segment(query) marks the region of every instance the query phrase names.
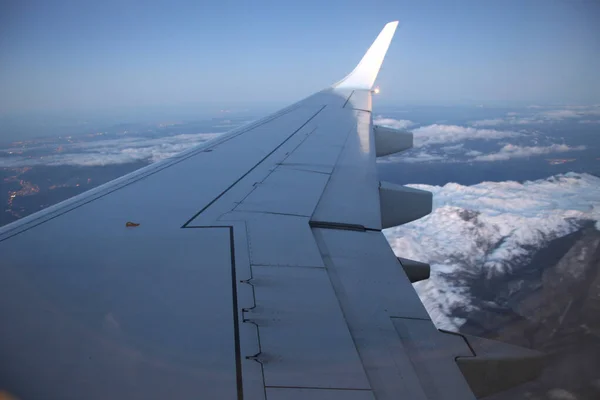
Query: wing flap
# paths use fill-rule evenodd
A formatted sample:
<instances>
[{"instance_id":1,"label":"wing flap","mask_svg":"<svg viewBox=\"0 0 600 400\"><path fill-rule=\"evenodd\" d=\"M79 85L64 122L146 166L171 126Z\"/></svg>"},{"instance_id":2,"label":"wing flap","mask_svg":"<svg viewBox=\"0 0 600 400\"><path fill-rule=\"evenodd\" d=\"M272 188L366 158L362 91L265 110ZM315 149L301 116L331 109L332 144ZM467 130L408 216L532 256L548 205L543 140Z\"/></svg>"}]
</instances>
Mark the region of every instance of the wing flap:
<instances>
[{"instance_id":1,"label":"wing flap","mask_svg":"<svg viewBox=\"0 0 600 400\"><path fill-rule=\"evenodd\" d=\"M121 223L112 230L107 225L100 231L70 224L70 213L0 243L0 317L3 322L0 331L0 374L2 388L23 398L80 398L91 399L124 398L154 399L195 397L199 393L208 398L235 398L237 390L234 317L237 306L232 295L232 265L229 228L148 231L144 226L128 230ZM35 384L18 385L24 380Z\"/></svg>"},{"instance_id":2,"label":"wing flap","mask_svg":"<svg viewBox=\"0 0 600 400\"><path fill-rule=\"evenodd\" d=\"M246 321L256 324L259 330L262 352L255 358L263 364L265 387L301 387L346 390L352 389L365 390L371 389L339 305L336 295L331 286L327 272L324 268L268 266L256 265L252 267L253 277L250 282L254 288L257 307L244 313Z\"/></svg>"}]
</instances>

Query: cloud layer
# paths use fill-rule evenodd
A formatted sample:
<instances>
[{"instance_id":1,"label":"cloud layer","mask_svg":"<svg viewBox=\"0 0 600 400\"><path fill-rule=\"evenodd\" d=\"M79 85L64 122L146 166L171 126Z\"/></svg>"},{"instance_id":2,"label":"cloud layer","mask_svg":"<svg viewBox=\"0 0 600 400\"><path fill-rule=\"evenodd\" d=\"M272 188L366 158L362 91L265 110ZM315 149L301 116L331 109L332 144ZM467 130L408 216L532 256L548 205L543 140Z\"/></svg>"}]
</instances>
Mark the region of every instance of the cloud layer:
<instances>
[{"instance_id":1,"label":"cloud layer","mask_svg":"<svg viewBox=\"0 0 600 400\"><path fill-rule=\"evenodd\" d=\"M568 173L543 180L524 182L486 182L471 186L450 183L443 186L411 185L413 187L434 192L434 211L428 216L406 225L386 230L385 235L398 256L429 262L432 267L431 279L414 285L437 327L455 330L464 320L452 317L453 310L458 308L468 310L472 307L468 287L456 278L459 272L493 274L502 274L526 265L536 251L543 247L550 241L573 232L579 228L584 220L596 220L596 228L600 228L600 178L591 175Z\"/></svg>"},{"instance_id":2,"label":"cloud layer","mask_svg":"<svg viewBox=\"0 0 600 400\"><path fill-rule=\"evenodd\" d=\"M462 142L468 140L494 140L512 137L516 137L522 135L520 132L509 130L481 129L456 125L432 124L413 129L414 139L414 147L421 147L431 145ZM412 121L406 120L399 120L391 118L382 118L380 117L373 122L379 125L392 127L398 129L404 129L415 125Z\"/></svg>"},{"instance_id":3,"label":"cloud layer","mask_svg":"<svg viewBox=\"0 0 600 400\"><path fill-rule=\"evenodd\" d=\"M478 155L472 160L477 161L501 161L516 158L524 158L532 156L543 155L576 151L581 151L587 148L584 146L569 146L565 144L554 144L547 146L520 146L511 144L507 144L500 149L500 152Z\"/></svg>"},{"instance_id":4,"label":"cloud layer","mask_svg":"<svg viewBox=\"0 0 600 400\"><path fill-rule=\"evenodd\" d=\"M114 164L123 164L142 161L155 162L175 155L182 151L221 135L217 133L200 133L196 134L183 134L158 138L131 137L85 142L75 142L57 147L52 154L37 156L27 156L27 150L40 150L32 148L27 149L23 156L12 156L0 157L0 167L17 167L43 165L54 166L62 165L81 166L100 166ZM2 151L6 156L17 149L7 149ZM53 151L51 147L46 151Z\"/></svg>"},{"instance_id":5,"label":"cloud layer","mask_svg":"<svg viewBox=\"0 0 600 400\"><path fill-rule=\"evenodd\" d=\"M387 126L396 129L400 129L400 130L408 128L415 125L415 123L409 120L401 120L390 118L386 118L379 116L373 120L373 124L376 125Z\"/></svg>"},{"instance_id":6,"label":"cloud layer","mask_svg":"<svg viewBox=\"0 0 600 400\"><path fill-rule=\"evenodd\" d=\"M565 144L550 143L546 145L539 145L539 133L524 131L488 129L455 125L432 124L413 129L415 149L400 155L393 155L377 160L381 163L392 163L396 162L413 163L446 162L490 162L569 152L586 150L586 146L572 146ZM465 146L471 140L482 140L499 142L501 146L498 151L486 153L480 150L470 149ZM564 110L560 112L553 110L545 113L557 118L566 118L566 116L577 112L573 110ZM532 146L513 144L499 141L503 139L518 137L520 141L531 140ZM380 118L381 123L388 126L405 125L405 120L395 120L391 118ZM500 125L506 121L502 119L479 121L473 124L490 125ZM513 115L508 118L515 118Z\"/></svg>"},{"instance_id":7,"label":"cloud layer","mask_svg":"<svg viewBox=\"0 0 600 400\"><path fill-rule=\"evenodd\" d=\"M504 131L492 129L480 129L471 127L467 127L455 125L446 125L435 124L417 128L412 131L414 135L415 147L419 147L434 144L453 143L477 139L485 140L500 139L519 136L522 134L515 131Z\"/></svg>"},{"instance_id":8,"label":"cloud layer","mask_svg":"<svg viewBox=\"0 0 600 400\"><path fill-rule=\"evenodd\" d=\"M507 113L505 117L499 118L485 119L471 122L470 125L476 127L484 127L504 125L519 125L538 124L553 123L567 119L576 119L586 117L600 117L600 105L592 105L590 106L567 106L560 108L545 109L541 106L529 107L537 111L530 113L521 113L511 112ZM589 119L586 121L593 121L592 124L599 120Z\"/></svg>"}]
</instances>

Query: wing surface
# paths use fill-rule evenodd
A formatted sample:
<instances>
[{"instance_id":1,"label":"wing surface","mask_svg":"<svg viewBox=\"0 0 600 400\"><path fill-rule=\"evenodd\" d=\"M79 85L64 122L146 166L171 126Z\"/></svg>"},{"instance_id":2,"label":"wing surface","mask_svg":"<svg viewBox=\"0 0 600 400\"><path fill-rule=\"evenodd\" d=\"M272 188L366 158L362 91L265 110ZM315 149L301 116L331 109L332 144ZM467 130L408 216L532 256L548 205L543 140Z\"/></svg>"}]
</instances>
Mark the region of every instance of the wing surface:
<instances>
[{"instance_id":1,"label":"wing surface","mask_svg":"<svg viewBox=\"0 0 600 400\"><path fill-rule=\"evenodd\" d=\"M387 24L355 70L340 82L274 114L165 161L147 167L0 229L0 388L18 398L103 399L107 398L306 399L464 399L475 398L455 358L480 359L462 336L437 331L410 283L429 274L428 265L397 259L380 230L424 216L431 208L431 194L378 181L375 156L410 148L413 136L372 126L371 89L398 22ZM487 364L481 363L473 369L481 373Z\"/></svg>"}]
</instances>

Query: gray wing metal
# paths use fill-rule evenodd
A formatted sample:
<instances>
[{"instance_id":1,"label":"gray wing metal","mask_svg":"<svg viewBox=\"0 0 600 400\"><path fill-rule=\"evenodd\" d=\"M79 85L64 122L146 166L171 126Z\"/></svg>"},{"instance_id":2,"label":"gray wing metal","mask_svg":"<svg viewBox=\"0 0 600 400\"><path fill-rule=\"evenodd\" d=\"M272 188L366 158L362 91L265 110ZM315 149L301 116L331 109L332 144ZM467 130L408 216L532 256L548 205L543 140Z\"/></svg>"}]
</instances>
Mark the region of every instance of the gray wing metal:
<instances>
[{"instance_id":1,"label":"gray wing metal","mask_svg":"<svg viewBox=\"0 0 600 400\"><path fill-rule=\"evenodd\" d=\"M372 127L370 90L397 25L388 24L353 73L339 83L277 113L168 160L150 166L0 229L0 388L20 398L101 399L107 398L324 399L473 399L469 384L483 394L482 379L488 379L496 390L503 385L493 378L486 357L458 365L454 359L476 359L478 355L462 336L437 331L410 283L427 277L428 266L396 258L380 229L424 216L431 208L431 194L379 182L375 166L376 156L409 148L413 137ZM494 346L495 361L504 353Z\"/></svg>"}]
</instances>

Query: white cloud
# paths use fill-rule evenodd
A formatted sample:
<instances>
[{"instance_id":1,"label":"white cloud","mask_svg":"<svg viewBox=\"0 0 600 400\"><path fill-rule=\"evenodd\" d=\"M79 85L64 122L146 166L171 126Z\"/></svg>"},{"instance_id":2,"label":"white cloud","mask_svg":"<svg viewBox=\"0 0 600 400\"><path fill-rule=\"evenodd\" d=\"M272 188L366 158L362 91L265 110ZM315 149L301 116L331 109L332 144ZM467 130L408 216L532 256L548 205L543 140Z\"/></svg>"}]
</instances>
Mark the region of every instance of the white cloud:
<instances>
[{"instance_id":1,"label":"white cloud","mask_svg":"<svg viewBox=\"0 0 600 400\"><path fill-rule=\"evenodd\" d=\"M524 158L532 156L556 153L575 151L581 151L587 148L584 146L569 146L565 144L554 144L547 146L520 146L511 144L507 144L501 148L499 152L482 155L478 155L472 160L477 161L501 161L516 158Z\"/></svg>"},{"instance_id":2,"label":"white cloud","mask_svg":"<svg viewBox=\"0 0 600 400\"><path fill-rule=\"evenodd\" d=\"M508 112L506 117L502 118L485 119L471 122L469 124L476 127L506 125L517 125L538 124L558 122L566 119L581 118L587 116L600 116L600 106L594 105L592 106L566 106L562 108L556 108L548 110L535 112L531 115L525 116L518 116L521 114L514 112ZM541 106L536 108L541 109ZM529 108L534 108L530 106Z\"/></svg>"},{"instance_id":3,"label":"white cloud","mask_svg":"<svg viewBox=\"0 0 600 400\"><path fill-rule=\"evenodd\" d=\"M442 125L435 124L413 129L415 147L430 145L434 144L451 143L459 142L467 140L481 139L485 140L498 139L520 136L520 132L489 129L481 129L470 127L466 127L455 125Z\"/></svg>"},{"instance_id":4,"label":"white cloud","mask_svg":"<svg viewBox=\"0 0 600 400\"><path fill-rule=\"evenodd\" d=\"M509 137L513 137L521 135L519 132L490 129L480 129L455 125L436 124L424 126L412 130L414 137L414 147L420 147L435 144L454 143L466 140L477 139L483 139L487 140L494 139L499 139ZM378 125L387 126L397 129L405 129L416 124L408 120L399 120L380 116L374 120L374 124Z\"/></svg>"},{"instance_id":5,"label":"white cloud","mask_svg":"<svg viewBox=\"0 0 600 400\"><path fill-rule=\"evenodd\" d=\"M576 118L581 116L582 114L580 112L570 109L564 109L560 110L555 110L545 111L539 114L541 116L550 119L554 120L558 120L568 118Z\"/></svg>"},{"instance_id":6,"label":"white cloud","mask_svg":"<svg viewBox=\"0 0 600 400\"><path fill-rule=\"evenodd\" d=\"M462 143L459 144L446 146L441 147L441 151L442 150L447 153L455 153L462 152L464 148L464 144Z\"/></svg>"},{"instance_id":7,"label":"white cloud","mask_svg":"<svg viewBox=\"0 0 600 400\"><path fill-rule=\"evenodd\" d=\"M473 308L467 283L459 278L461 273L474 274L500 275L527 265L537 250L541 249L554 239L571 233L580 228L582 220L596 220L596 227L600 230L600 178L591 175L570 173L542 180L520 183L511 181L503 182L485 182L472 186L466 186L450 183L443 186L415 185L409 186L433 192L434 210L429 216L405 225L383 231L398 256L429 262L432 267L432 275L429 280L415 284L416 289L437 326L441 328L455 329L465 321L452 316L453 309L460 308L469 310Z\"/></svg>"},{"instance_id":8,"label":"white cloud","mask_svg":"<svg viewBox=\"0 0 600 400\"><path fill-rule=\"evenodd\" d=\"M386 118L379 116L374 119L373 124L376 125L387 126L396 129L407 129L407 128L415 125L415 123L409 120L399 120L391 118Z\"/></svg>"},{"instance_id":9,"label":"white cloud","mask_svg":"<svg viewBox=\"0 0 600 400\"><path fill-rule=\"evenodd\" d=\"M506 118L500 118L479 120L468 123L473 126L480 127L488 126L509 125L521 125L536 124L543 123L547 121L546 119L542 119L536 116L524 116L518 117L516 113L508 113Z\"/></svg>"},{"instance_id":10,"label":"white cloud","mask_svg":"<svg viewBox=\"0 0 600 400\"><path fill-rule=\"evenodd\" d=\"M475 121L470 122L470 125L478 127L481 126L493 126L502 125L507 123L505 119L501 118L496 118L492 119L487 119Z\"/></svg>"},{"instance_id":11,"label":"white cloud","mask_svg":"<svg viewBox=\"0 0 600 400\"><path fill-rule=\"evenodd\" d=\"M219 133L201 133L197 134L183 134L158 138L126 137L117 139L101 140L89 142L77 142L62 146L62 151L39 157L29 157L25 156L15 157L0 157L0 167L15 167L45 165L53 166L62 165L87 166L99 166L115 164L122 164L140 161L146 161L155 162L175 155L183 151L220 135ZM3 152L8 153L8 149Z\"/></svg>"},{"instance_id":12,"label":"white cloud","mask_svg":"<svg viewBox=\"0 0 600 400\"><path fill-rule=\"evenodd\" d=\"M409 163L416 163L440 161L450 162L473 161L498 161L516 158L524 158L532 156L585 150L586 146L571 146L564 144L553 144L546 146L522 146L511 144L505 144L498 152L485 154L480 151L466 149L463 143L456 143L471 140L497 140L526 135L524 131L519 132L512 130L488 129L455 125L433 124L413 129L415 149L401 155L393 155L377 160L382 163L404 162ZM471 124L495 124L505 123L507 119L516 120L516 116L512 115L506 119L476 121ZM419 148L424 148L430 145L443 145L447 145L439 147L437 152L432 153ZM452 156L462 153L467 157L473 157L466 160L449 158L442 153ZM399 121L389 118L381 118L377 120L385 122L390 126ZM529 123L534 119L521 118L521 123ZM551 115L568 115L562 112Z\"/></svg>"},{"instance_id":13,"label":"white cloud","mask_svg":"<svg viewBox=\"0 0 600 400\"><path fill-rule=\"evenodd\" d=\"M422 151L413 155L401 156L403 155L389 157L389 159L382 162L397 162L414 163L418 163L439 161L446 160L446 157L436 154L432 154Z\"/></svg>"}]
</instances>

